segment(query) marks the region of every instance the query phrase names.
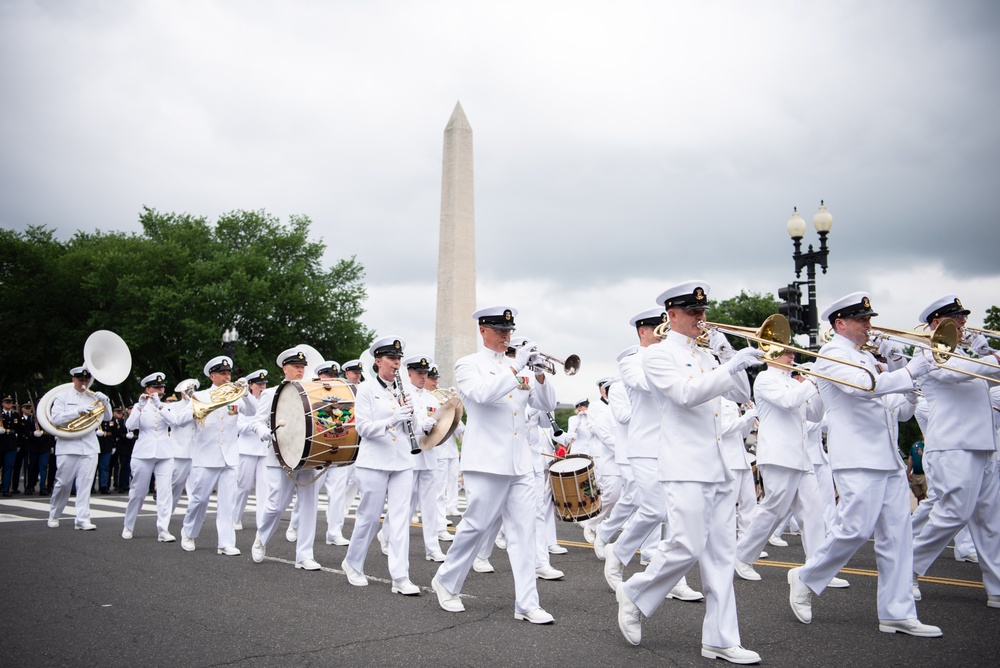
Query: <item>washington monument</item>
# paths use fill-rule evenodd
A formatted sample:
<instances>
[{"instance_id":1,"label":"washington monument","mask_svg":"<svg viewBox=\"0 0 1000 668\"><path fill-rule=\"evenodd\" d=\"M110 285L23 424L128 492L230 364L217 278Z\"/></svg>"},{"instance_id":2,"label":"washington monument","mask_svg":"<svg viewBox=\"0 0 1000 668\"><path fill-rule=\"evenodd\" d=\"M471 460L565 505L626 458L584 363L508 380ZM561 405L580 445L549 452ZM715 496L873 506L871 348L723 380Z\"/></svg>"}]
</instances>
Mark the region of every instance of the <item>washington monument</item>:
<instances>
[{"instance_id":1,"label":"washington monument","mask_svg":"<svg viewBox=\"0 0 1000 668\"><path fill-rule=\"evenodd\" d=\"M457 359L476 351L476 324L471 315L476 309L476 296L472 129L459 102L457 103L444 131L444 141L438 269L435 349L434 358L441 377L440 386L445 387L455 386L454 366Z\"/></svg>"}]
</instances>

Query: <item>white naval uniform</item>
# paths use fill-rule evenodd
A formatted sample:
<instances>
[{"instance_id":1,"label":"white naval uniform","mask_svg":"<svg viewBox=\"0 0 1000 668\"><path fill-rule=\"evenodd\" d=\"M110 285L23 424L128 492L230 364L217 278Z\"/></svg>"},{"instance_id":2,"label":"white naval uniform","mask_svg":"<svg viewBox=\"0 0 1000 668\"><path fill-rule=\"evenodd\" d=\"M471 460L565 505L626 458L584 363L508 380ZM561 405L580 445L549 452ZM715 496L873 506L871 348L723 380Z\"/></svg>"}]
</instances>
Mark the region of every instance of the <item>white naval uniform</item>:
<instances>
[{"instance_id":1,"label":"white naval uniform","mask_svg":"<svg viewBox=\"0 0 1000 668\"><path fill-rule=\"evenodd\" d=\"M252 425L258 416L240 415L238 444L239 450L239 464L237 478L237 496L235 514L236 521L240 523L248 502L250 491L254 488L256 505L255 511L256 527L261 526L268 496L266 456L270 446L262 440Z\"/></svg>"},{"instance_id":2,"label":"white naval uniform","mask_svg":"<svg viewBox=\"0 0 1000 668\"><path fill-rule=\"evenodd\" d=\"M439 478L440 490L438 496L439 520L439 527L443 530L447 525L447 515L458 515L459 485L459 455L457 441L464 433L465 424L460 422L454 433L437 447Z\"/></svg>"},{"instance_id":3,"label":"white naval uniform","mask_svg":"<svg viewBox=\"0 0 1000 668\"><path fill-rule=\"evenodd\" d=\"M601 508L597 515L583 522L584 527L595 531L599 525L615 506L621 494L622 482L620 470L615 460L615 448L614 435L617 423L609 406L591 411L593 432L591 443L591 454L594 458L601 498Z\"/></svg>"},{"instance_id":4,"label":"white naval uniform","mask_svg":"<svg viewBox=\"0 0 1000 668\"><path fill-rule=\"evenodd\" d=\"M614 460L620 476L621 490L617 501L603 522L597 526L596 531L599 541L606 543L611 542L616 534L630 517L638 510L638 496L629 459L628 434L632 413L632 408L624 382L617 380L608 386L607 392L611 414L614 419Z\"/></svg>"},{"instance_id":5,"label":"white naval uniform","mask_svg":"<svg viewBox=\"0 0 1000 668\"><path fill-rule=\"evenodd\" d=\"M553 498L547 478L547 466L552 460L544 455L552 453L551 429L547 415L530 406L526 410L526 439L531 449L535 499L535 563L536 569L551 567L549 556L548 545L556 543L555 534L555 515Z\"/></svg>"},{"instance_id":6,"label":"white naval uniform","mask_svg":"<svg viewBox=\"0 0 1000 668\"><path fill-rule=\"evenodd\" d=\"M173 413L157 400L145 400L134 407L125 423L127 430L139 429L131 460L132 479L124 519L124 527L133 532L138 513L148 492L151 477L155 475L156 487L157 532L169 532L169 519L174 507L172 495L173 455L168 430L174 423Z\"/></svg>"},{"instance_id":7,"label":"white naval uniform","mask_svg":"<svg viewBox=\"0 0 1000 668\"><path fill-rule=\"evenodd\" d=\"M95 427L80 438L69 439L57 437L55 447L57 469L51 496L49 516L50 520L59 518L66 506L74 483L76 484L75 513L77 525L89 523L90 517L89 501L100 449ZM86 392L78 392L72 386L56 395L50 407L50 419L53 424L62 425L80 416L80 410L90 407L94 402L94 397ZM102 421L111 420L110 405L106 403Z\"/></svg>"},{"instance_id":8,"label":"white naval uniform","mask_svg":"<svg viewBox=\"0 0 1000 668\"><path fill-rule=\"evenodd\" d=\"M813 592L819 595L856 552L874 533L878 581L878 619L883 620L903 620L917 617L912 591L912 540L909 522L909 490L903 464L894 444L893 432L898 429L894 415L895 398L886 395L911 391L913 382L908 371L904 369L877 375L875 391L869 392L821 379L817 382L827 416L829 456L840 498L834 523L823 542L798 571L801 581ZM875 373L876 365L873 356L838 333L820 349L821 354L862 364ZM812 369L817 373L862 385L869 382L866 373L848 366L819 358Z\"/></svg>"},{"instance_id":9,"label":"white naval uniform","mask_svg":"<svg viewBox=\"0 0 1000 668\"><path fill-rule=\"evenodd\" d=\"M414 461L413 476L413 486L410 511L411 518L418 505L421 513L422 534L424 540L425 556L441 551L437 533L446 525L439 524L437 499L440 486L437 459L438 453L436 447L412 456ZM404 380L406 393L414 408L415 424L421 424L420 418L435 418L440 402L432 393L416 387ZM418 441L421 436L419 428L417 433ZM427 430L431 427L429 422Z\"/></svg>"},{"instance_id":10,"label":"white naval uniform","mask_svg":"<svg viewBox=\"0 0 1000 668\"><path fill-rule=\"evenodd\" d=\"M488 533L501 516L507 537L507 551L515 582L515 614L526 614L540 607L536 585L535 564L535 495L531 450L526 439L526 407L530 405L543 412L555 409L555 396L551 383L539 383L532 375L519 375L527 389L523 389L512 369L513 360L500 353L486 349L462 358L456 364L457 387L468 415L461 457L468 507L457 529L454 541L436 575L438 582L450 593L459 595L482 542L494 538ZM531 374L531 369L525 368L521 374Z\"/></svg>"},{"instance_id":11,"label":"white naval uniform","mask_svg":"<svg viewBox=\"0 0 1000 668\"><path fill-rule=\"evenodd\" d=\"M321 472L315 468L304 468L292 471L282 466L273 447L268 446L266 450L265 461L267 480L267 493L266 506L259 522L256 537L266 546L275 532L284 512L290 504L294 492L301 517L297 529L295 562L299 563L314 560L314 546L318 509L319 477ZM275 393L279 386L266 388L258 398L256 414L251 426L260 441L270 433L270 416ZM258 499L258 509L262 502Z\"/></svg>"},{"instance_id":12,"label":"white naval uniform","mask_svg":"<svg viewBox=\"0 0 1000 668\"><path fill-rule=\"evenodd\" d=\"M193 489L183 523L183 534L192 539L198 538L205 519L212 491L217 487L217 505L216 526L218 535L217 548L235 547L234 515L235 511L237 466L239 461L238 444L238 412L251 415L255 405L244 397L227 406L215 410L206 415L203 427L194 420L192 405L188 403L184 412L175 416L179 425L193 423L197 425L194 439L191 446ZM212 387L195 393L194 397L204 403L211 403Z\"/></svg>"},{"instance_id":13,"label":"white naval uniform","mask_svg":"<svg viewBox=\"0 0 1000 668\"><path fill-rule=\"evenodd\" d=\"M757 496L749 454L745 446L745 441L752 429L756 417L754 413L742 414L738 404L725 398L721 398L722 445L726 462L734 478L734 486L736 490L736 528L738 538L747 532L757 512Z\"/></svg>"},{"instance_id":14,"label":"white naval uniform","mask_svg":"<svg viewBox=\"0 0 1000 668\"><path fill-rule=\"evenodd\" d=\"M811 382L794 380L787 369L771 367L758 374L753 391L758 413L757 464L762 476L765 493L750 527L737 543L737 559L750 564L758 558L772 533L783 524L790 511L801 529L803 546L807 559L818 547L826 532L815 474L807 449L807 421L821 419L822 403L809 401L818 395L818 388Z\"/></svg>"},{"instance_id":15,"label":"white naval uniform","mask_svg":"<svg viewBox=\"0 0 1000 668\"><path fill-rule=\"evenodd\" d=\"M355 472L361 497L346 560L351 567L362 573L369 547L379 529L379 519L385 507L387 526L383 530L388 543L388 569L393 580L409 579L409 533L414 461L414 455L410 454L411 445L404 423L389 428L389 421L400 408L399 390L394 383L386 385L376 373L374 378L366 380L359 385L355 403L355 416L356 428L361 441L355 467Z\"/></svg>"},{"instance_id":16,"label":"white naval uniform","mask_svg":"<svg viewBox=\"0 0 1000 668\"><path fill-rule=\"evenodd\" d=\"M823 507L823 515L825 530L828 531L832 525L836 514L836 491L828 456L823 443L823 435L827 430L825 419L817 421L808 421L807 426L807 448L816 478L821 503ZM823 402L821 397L816 397L809 401Z\"/></svg>"},{"instance_id":17,"label":"white naval uniform","mask_svg":"<svg viewBox=\"0 0 1000 668\"><path fill-rule=\"evenodd\" d=\"M176 510L182 494L186 490L190 504L193 489L193 482L190 477L192 463L191 454L191 447L197 426L193 421L183 424L178 424L178 418L185 413L191 411L190 399L182 395L181 400L167 405L166 409L173 415L173 423L169 431L173 461L171 482L172 512Z\"/></svg>"},{"instance_id":18,"label":"white naval uniform","mask_svg":"<svg viewBox=\"0 0 1000 668\"><path fill-rule=\"evenodd\" d=\"M1000 596L1000 486L998 482L996 456L997 446L989 382L939 367L920 379L920 386L927 403L928 410L924 452L924 466L929 483L937 498L930 510L927 522L913 542L913 569L922 576L950 541L967 524L978 556L987 595ZM946 366L1000 379L1000 371L993 371L987 366L968 359L952 358ZM997 356L992 356L985 361L997 364Z\"/></svg>"},{"instance_id":19,"label":"white naval uniform","mask_svg":"<svg viewBox=\"0 0 1000 668\"><path fill-rule=\"evenodd\" d=\"M595 456L593 452L594 448L593 442L594 436L593 416L589 412L589 407L586 413L576 413L569 417L567 425L567 433L572 439L571 450L572 454L581 454L593 457Z\"/></svg>"},{"instance_id":20,"label":"white naval uniform","mask_svg":"<svg viewBox=\"0 0 1000 668\"><path fill-rule=\"evenodd\" d=\"M354 499L357 489L355 474L355 465L352 463L347 465L329 467L324 474L322 482L327 496L327 504L326 517L327 521L326 540L333 541L337 536L342 537L345 517Z\"/></svg>"},{"instance_id":21,"label":"white naval uniform","mask_svg":"<svg viewBox=\"0 0 1000 668\"><path fill-rule=\"evenodd\" d=\"M699 563L706 602L706 611L702 629L702 644L718 647L732 647L740 644L733 580L735 564L735 495L734 479L725 460L722 448L721 395L737 402L750 400L749 380L744 372L730 373L727 366L720 367L711 353L698 347L693 339L672 330L661 343L647 348L644 361L647 380L659 403L661 416L658 467L658 477L663 484L667 512L666 535L659 545L645 571L635 574L622 584L622 591L648 618L695 562Z\"/></svg>"},{"instance_id":22,"label":"white naval uniform","mask_svg":"<svg viewBox=\"0 0 1000 668\"><path fill-rule=\"evenodd\" d=\"M643 367L649 349L662 344L658 343L648 347L640 347L635 354L624 357L619 361L619 367L632 409L627 438L629 462L635 486L638 508L612 547L615 556L623 565L628 565L636 552L641 549L642 560L648 561L659 543L666 514L666 503L658 477L658 457L660 421L660 407L648 384Z\"/></svg>"}]
</instances>

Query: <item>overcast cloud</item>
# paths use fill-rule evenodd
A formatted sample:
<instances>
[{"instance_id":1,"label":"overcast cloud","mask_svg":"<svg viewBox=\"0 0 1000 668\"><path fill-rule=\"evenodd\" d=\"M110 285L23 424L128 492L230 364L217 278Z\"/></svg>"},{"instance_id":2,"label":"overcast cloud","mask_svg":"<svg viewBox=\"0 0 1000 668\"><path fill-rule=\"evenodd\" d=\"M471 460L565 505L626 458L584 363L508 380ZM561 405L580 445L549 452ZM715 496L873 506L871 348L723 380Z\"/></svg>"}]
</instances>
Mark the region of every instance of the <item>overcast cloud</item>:
<instances>
[{"instance_id":1,"label":"overcast cloud","mask_svg":"<svg viewBox=\"0 0 1000 668\"><path fill-rule=\"evenodd\" d=\"M715 299L749 291L772 292L794 277L785 222L796 205L808 222L823 197L834 215L829 274L818 279L820 306L851 290L869 289L886 325L909 328L924 305L944 292L958 292L980 322L985 308L1000 301L998 242L1000 10L995 2L348 2L301 1L5 2L0 7L0 221L8 229L47 224L65 238L77 229L137 230L141 206L213 217L233 209L265 209L277 215L306 214L329 246L328 260L356 254L368 271L368 326L407 338L412 352L432 351L443 128L459 99L474 130L479 303L510 302L521 308L520 329L553 354L579 353L585 362L579 378L555 380L562 401L590 392L594 378L613 373L615 353L633 341L626 322L669 284L695 276L709 281ZM395 258L378 256L386 238L399 242ZM805 243L818 241L810 226Z\"/></svg>"}]
</instances>

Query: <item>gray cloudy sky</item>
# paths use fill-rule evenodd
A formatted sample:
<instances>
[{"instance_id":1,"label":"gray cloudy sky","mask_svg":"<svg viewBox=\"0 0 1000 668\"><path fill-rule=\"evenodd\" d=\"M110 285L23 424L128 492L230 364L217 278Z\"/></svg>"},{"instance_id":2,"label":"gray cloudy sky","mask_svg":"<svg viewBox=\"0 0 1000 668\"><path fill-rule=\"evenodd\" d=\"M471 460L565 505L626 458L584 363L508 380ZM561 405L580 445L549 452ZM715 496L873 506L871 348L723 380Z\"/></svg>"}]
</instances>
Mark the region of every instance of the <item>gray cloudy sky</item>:
<instances>
[{"instance_id":1,"label":"gray cloudy sky","mask_svg":"<svg viewBox=\"0 0 1000 668\"><path fill-rule=\"evenodd\" d=\"M7 1L0 5L0 221L9 228L45 223L67 236L77 229L133 230L142 206L211 217L236 208L311 216L333 259L355 253L368 270L368 325L407 338L411 352L432 350L443 128L459 99L474 130L479 303L510 302L521 308L520 329L554 354L580 353L585 363L579 377L555 379L562 401L590 392L594 378L613 373L615 353L633 341L626 321L671 283L697 276L708 281L718 299L749 291L772 292L793 277L786 223L793 205L809 220L823 197L834 217L830 273L818 280L820 306L847 292L866 288L889 326L910 327L923 306L941 293L958 292L979 321L986 307L1000 301L996 197L1000 165L1000 6L993 2L513 2L137 1ZM385 239L397 240L399 253L384 259Z\"/></svg>"}]
</instances>

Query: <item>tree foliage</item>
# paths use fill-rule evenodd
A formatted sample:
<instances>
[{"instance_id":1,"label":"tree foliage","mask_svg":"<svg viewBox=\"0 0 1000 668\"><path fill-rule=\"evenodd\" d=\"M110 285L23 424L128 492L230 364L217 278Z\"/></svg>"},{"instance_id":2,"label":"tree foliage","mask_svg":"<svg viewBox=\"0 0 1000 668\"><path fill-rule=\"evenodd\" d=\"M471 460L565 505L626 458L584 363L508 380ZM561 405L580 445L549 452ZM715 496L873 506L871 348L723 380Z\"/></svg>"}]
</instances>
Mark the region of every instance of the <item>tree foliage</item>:
<instances>
[{"instance_id":1,"label":"tree foliage","mask_svg":"<svg viewBox=\"0 0 1000 668\"><path fill-rule=\"evenodd\" d=\"M152 371L163 371L171 384L187 377L202 378L202 367L208 359L221 353L221 332L234 326L239 333L234 365L247 372L259 367L274 371L274 359L281 350L303 342L313 346L329 358L341 361L360 355L373 336L360 322L365 294L363 267L353 258L339 260L328 270L321 265L325 244L309 239L310 219L294 215L285 223L263 211L234 211L221 216L215 224L188 214L161 213L146 207L141 216L142 234L79 232L63 243L48 228L32 227L23 232L0 230L0 308L8 335L0 357L0 387L8 391L43 384L46 388L67 381L67 369L81 363L83 344L88 335L99 328L114 331L128 343L133 359L132 378L119 388L127 395L138 391L138 380Z\"/></svg>"},{"instance_id":2,"label":"tree foliage","mask_svg":"<svg viewBox=\"0 0 1000 668\"><path fill-rule=\"evenodd\" d=\"M779 302L774 296L769 294L751 293L741 290L740 294L734 297L711 304L711 308L707 313L707 319L711 322L756 328L760 326L768 316L778 313ZM747 343L745 339L734 336L729 336L730 341L735 349L746 347Z\"/></svg>"}]
</instances>

